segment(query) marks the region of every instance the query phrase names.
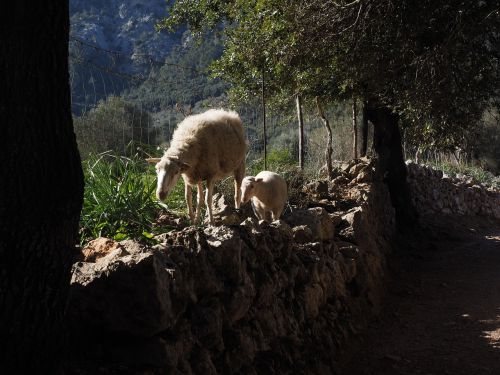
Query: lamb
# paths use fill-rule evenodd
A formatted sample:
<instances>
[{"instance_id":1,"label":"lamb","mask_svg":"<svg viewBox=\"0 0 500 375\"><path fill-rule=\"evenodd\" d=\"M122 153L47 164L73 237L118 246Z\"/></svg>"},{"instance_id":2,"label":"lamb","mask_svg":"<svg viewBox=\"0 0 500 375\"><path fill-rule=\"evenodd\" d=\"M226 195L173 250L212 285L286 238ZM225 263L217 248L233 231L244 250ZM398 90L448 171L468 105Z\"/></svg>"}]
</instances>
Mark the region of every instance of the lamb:
<instances>
[{"instance_id":1,"label":"lamb","mask_svg":"<svg viewBox=\"0 0 500 375\"><path fill-rule=\"evenodd\" d=\"M278 174L268 171L263 171L254 176L248 176L243 179L241 186L242 205L251 199L255 215L261 220L272 221L278 220L283 212L284 206L287 200L287 185L284 179Z\"/></svg>"},{"instance_id":2,"label":"lamb","mask_svg":"<svg viewBox=\"0 0 500 375\"><path fill-rule=\"evenodd\" d=\"M210 224L214 224L212 209L212 195L215 182L232 174L234 178L235 194L234 193L235 206L238 210L240 206L240 189L245 170L245 157L248 146L244 133L242 121L236 112L219 109L212 109L203 113L186 117L177 127L173 134L170 146L166 151L162 158L155 158L145 159L150 163L156 163L157 181L156 195L159 200L164 200L172 190L182 174L185 184L185 197L192 224L199 221L201 208L204 202L202 181L206 181L206 203ZM192 200L192 189L195 185L198 190L196 215L193 211Z\"/></svg>"}]
</instances>

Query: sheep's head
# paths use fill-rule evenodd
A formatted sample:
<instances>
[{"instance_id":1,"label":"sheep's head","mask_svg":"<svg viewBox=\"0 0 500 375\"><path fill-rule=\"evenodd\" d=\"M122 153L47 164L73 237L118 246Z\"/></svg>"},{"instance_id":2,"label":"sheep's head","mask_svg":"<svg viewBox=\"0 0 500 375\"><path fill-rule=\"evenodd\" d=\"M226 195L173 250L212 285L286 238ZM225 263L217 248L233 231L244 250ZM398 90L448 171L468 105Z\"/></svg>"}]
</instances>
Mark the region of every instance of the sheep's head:
<instances>
[{"instance_id":1,"label":"sheep's head","mask_svg":"<svg viewBox=\"0 0 500 375\"><path fill-rule=\"evenodd\" d=\"M156 195L159 200L164 200L169 194L177 182L182 172L186 171L189 167L189 165L180 161L181 160L171 157L164 156L161 158L154 158L146 159L147 162L151 164L156 164L157 182L157 186Z\"/></svg>"},{"instance_id":2,"label":"sheep's head","mask_svg":"<svg viewBox=\"0 0 500 375\"><path fill-rule=\"evenodd\" d=\"M256 178L253 176L247 176L242 180L241 189L241 203L244 204L250 200L255 194L256 193L256 189L262 180L261 178Z\"/></svg>"}]
</instances>

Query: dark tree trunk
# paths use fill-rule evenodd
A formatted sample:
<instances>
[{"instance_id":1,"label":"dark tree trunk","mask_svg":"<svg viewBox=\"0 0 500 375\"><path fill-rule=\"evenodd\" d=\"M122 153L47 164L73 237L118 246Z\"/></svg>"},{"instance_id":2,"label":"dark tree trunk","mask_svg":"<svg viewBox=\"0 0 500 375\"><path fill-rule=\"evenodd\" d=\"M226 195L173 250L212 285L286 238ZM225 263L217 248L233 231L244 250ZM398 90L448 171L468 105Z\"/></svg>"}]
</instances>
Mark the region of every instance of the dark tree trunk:
<instances>
[{"instance_id":1,"label":"dark tree trunk","mask_svg":"<svg viewBox=\"0 0 500 375\"><path fill-rule=\"evenodd\" d=\"M396 212L396 221L400 224L410 224L414 222L416 218L416 212L411 202L409 190L406 179L407 175L406 165L404 161L401 138L398 122L399 116L386 107L381 107L369 104L367 111L367 118L374 124L374 134L373 147L379 158L381 170L384 171L385 179L389 189L391 200Z\"/></svg>"},{"instance_id":2,"label":"dark tree trunk","mask_svg":"<svg viewBox=\"0 0 500 375\"><path fill-rule=\"evenodd\" d=\"M361 132L361 145L360 156L364 157L367 153L368 143L368 117L366 111L367 113L367 105L366 101L363 101L362 117Z\"/></svg>"},{"instance_id":3,"label":"dark tree trunk","mask_svg":"<svg viewBox=\"0 0 500 375\"><path fill-rule=\"evenodd\" d=\"M298 129L299 141L299 166L301 170L304 168L304 128L303 121L302 108L301 99L300 95L296 95L296 108L298 120L298 125L299 125Z\"/></svg>"},{"instance_id":4,"label":"dark tree trunk","mask_svg":"<svg viewBox=\"0 0 500 375\"><path fill-rule=\"evenodd\" d=\"M67 1L37 2L19 0L9 4L9 11L3 8L0 26L0 71L1 76L0 119L2 126L0 166L0 334L3 348L0 352L0 374L17 373L55 373L61 357L65 305L67 300L73 252L78 233L78 225L83 193L83 177L72 123L68 74L68 52L69 18Z\"/></svg>"}]
</instances>

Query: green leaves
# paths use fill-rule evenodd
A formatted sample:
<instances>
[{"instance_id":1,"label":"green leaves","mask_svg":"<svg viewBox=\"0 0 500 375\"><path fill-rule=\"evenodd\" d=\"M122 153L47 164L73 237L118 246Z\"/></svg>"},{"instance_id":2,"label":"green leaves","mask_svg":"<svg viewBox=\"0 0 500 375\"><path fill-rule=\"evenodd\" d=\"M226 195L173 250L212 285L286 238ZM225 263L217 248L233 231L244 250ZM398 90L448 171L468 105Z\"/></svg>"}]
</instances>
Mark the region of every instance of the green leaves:
<instances>
[{"instance_id":1,"label":"green leaves","mask_svg":"<svg viewBox=\"0 0 500 375\"><path fill-rule=\"evenodd\" d=\"M142 238L150 241L153 237L153 229L157 231L162 228L153 228L154 221L165 205L158 202L155 196L156 184L156 177L152 168L148 167L145 162L136 155L129 158L107 152L96 155L91 155L84 163L85 183L84 202L80 222L82 243L89 239L101 236L110 237L118 241L128 238ZM176 188L176 193L171 195L175 204L180 189ZM176 208L180 205L172 204L170 208Z\"/></svg>"},{"instance_id":2,"label":"green leaves","mask_svg":"<svg viewBox=\"0 0 500 375\"><path fill-rule=\"evenodd\" d=\"M316 96L336 100L353 94L391 108L410 124L431 123L433 137L440 140L461 139L455 133L465 134L470 124L477 123L490 99L500 95L499 55L500 37L500 12L494 1L465 0L460 2L424 0L418 2L385 0L373 1L306 0L298 1L272 0L194 1L176 0L165 24L178 26L186 22L193 31L222 28L225 36L224 54L212 67L217 75L233 85L231 97L246 100L258 94L263 71L266 78L266 98L290 97L299 92L304 98Z\"/></svg>"}]
</instances>

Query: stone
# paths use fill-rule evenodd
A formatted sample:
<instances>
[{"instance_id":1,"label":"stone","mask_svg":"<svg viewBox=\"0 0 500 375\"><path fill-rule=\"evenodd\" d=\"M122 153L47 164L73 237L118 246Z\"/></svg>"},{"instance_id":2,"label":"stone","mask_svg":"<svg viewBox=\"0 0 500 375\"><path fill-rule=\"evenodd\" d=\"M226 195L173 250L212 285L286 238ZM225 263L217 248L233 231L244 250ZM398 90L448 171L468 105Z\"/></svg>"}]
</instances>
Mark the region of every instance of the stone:
<instances>
[{"instance_id":1,"label":"stone","mask_svg":"<svg viewBox=\"0 0 500 375\"><path fill-rule=\"evenodd\" d=\"M328 182L325 180L318 180L310 183L306 185L306 190L310 193L316 196L320 197L324 197L328 195Z\"/></svg>"},{"instance_id":2,"label":"stone","mask_svg":"<svg viewBox=\"0 0 500 375\"><path fill-rule=\"evenodd\" d=\"M344 176L338 176L332 180L332 184L336 186L343 186L349 183L349 179Z\"/></svg>"},{"instance_id":3,"label":"stone","mask_svg":"<svg viewBox=\"0 0 500 375\"><path fill-rule=\"evenodd\" d=\"M145 247L144 245L139 243L139 242L129 239L121 241L118 243L125 249L128 254L133 254L141 252Z\"/></svg>"},{"instance_id":4,"label":"stone","mask_svg":"<svg viewBox=\"0 0 500 375\"><path fill-rule=\"evenodd\" d=\"M206 240L211 249L215 251L220 259L220 266L215 266L223 272L228 280L235 283L239 283L243 279L241 255L242 247L242 239L236 234L235 230L225 226L217 227L210 226L205 229Z\"/></svg>"},{"instance_id":5,"label":"stone","mask_svg":"<svg viewBox=\"0 0 500 375\"><path fill-rule=\"evenodd\" d=\"M362 170L366 167L366 165L362 163L360 163L353 165L349 170L349 175L353 178L355 178L360 172Z\"/></svg>"},{"instance_id":6,"label":"stone","mask_svg":"<svg viewBox=\"0 0 500 375\"><path fill-rule=\"evenodd\" d=\"M101 258L118 249L123 249L123 247L117 242L111 239L103 237L99 237L89 242L82 250L83 258L84 262L94 262Z\"/></svg>"},{"instance_id":7,"label":"stone","mask_svg":"<svg viewBox=\"0 0 500 375\"><path fill-rule=\"evenodd\" d=\"M340 252L344 257L351 259L358 259L359 257L359 250L357 246L351 243L347 242L335 242L336 246L337 245Z\"/></svg>"},{"instance_id":8,"label":"stone","mask_svg":"<svg viewBox=\"0 0 500 375\"><path fill-rule=\"evenodd\" d=\"M228 201L225 196L218 193L213 195L213 214L214 220L217 225L236 225L240 223L243 219L243 217L248 217L249 215L253 215L250 204L242 206L240 210L236 210ZM208 215L205 219L205 223L208 224Z\"/></svg>"},{"instance_id":9,"label":"stone","mask_svg":"<svg viewBox=\"0 0 500 375\"><path fill-rule=\"evenodd\" d=\"M295 227L292 229L293 234L293 238L296 243L300 243L302 244L311 242L314 240L312 231L311 230L308 226L304 225L300 225Z\"/></svg>"},{"instance_id":10,"label":"stone","mask_svg":"<svg viewBox=\"0 0 500 375\"><path fill-rule=\"evenodd\" d=\"M371 168L367 167L365 167L359 172L357 176L354 180L357 183L368 183L373 181L373 172Z\"/></svg>"},{"instance_id":11,"label":"stone","mask_svg":"<svg viewBox=\"0 0 500 375\"><path fill-rule=\"evenodd\" d=\"M320 240L325 241L333 239L335 232L335 226L327 211L323 208L319 207L312 207L314 208L296 210L290 215L285 218L289 225L293 227L304 225L308 226L310 228L313 235L313 240Z\"/></svg>"},{"instance_id":12,"label":"stone","mask_svg":"<svg viewBox=\"0 0 500 375\"><path fill-rule=\"evenodd\" d=\"M271 223L270 226L275 228L281 231L286 237L291 238L292 238L293 234L292 233L292 229L284 220L280 219L278 220L276 220Z\"/></svg>"},{"instance_id":13,"label":"stone","mask_svg":"<svg viewBox=\"0 0 500 375\"><path fill-rule=\"evenodd\" d=\"M167 272L168 264L166 257L160 252L155 251L134 254L97 263L79 262L73 266L70 290L69 315L71 319L71 324L76 331L98 332L102 330L109 332L121 332L143 337L148 337L169 328L176 316L176 312L172 307L172 302L170 298L170 286L175 276L175 271Z\"/></svg>"}]
</instances>

